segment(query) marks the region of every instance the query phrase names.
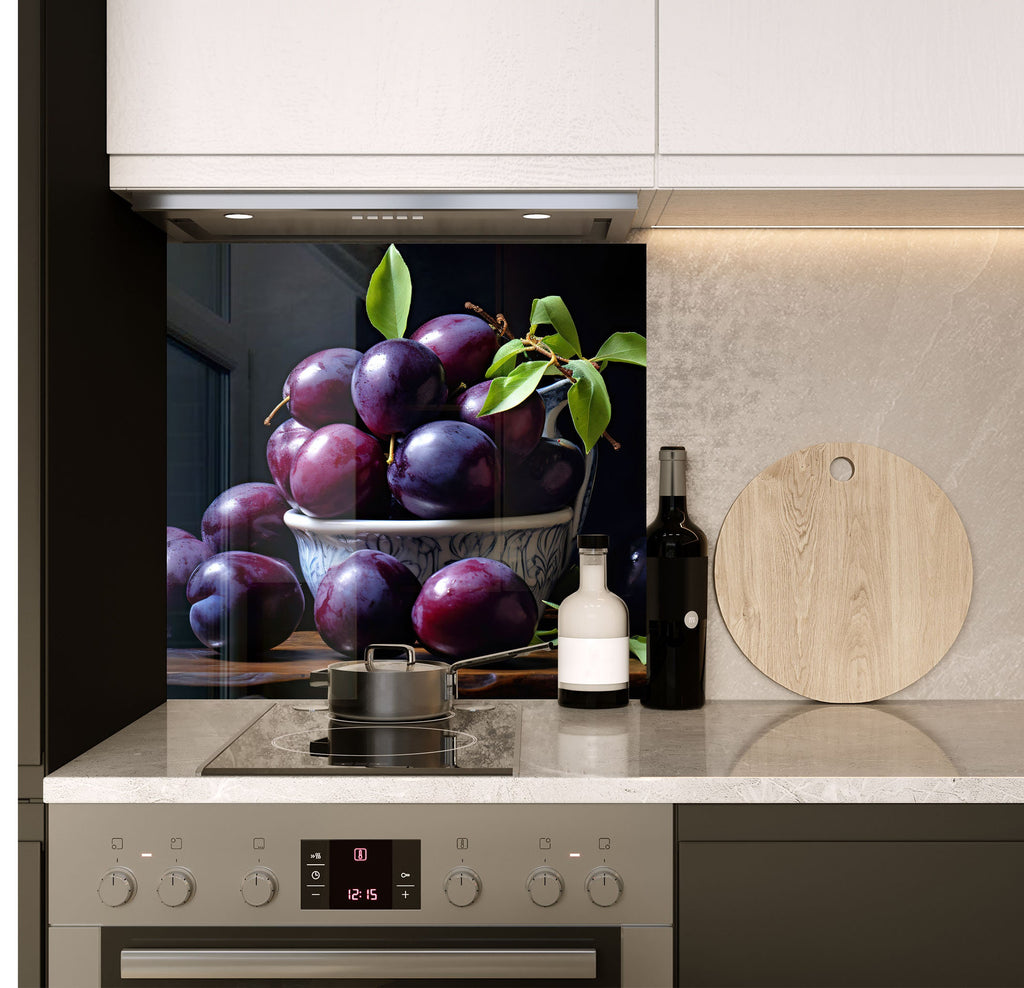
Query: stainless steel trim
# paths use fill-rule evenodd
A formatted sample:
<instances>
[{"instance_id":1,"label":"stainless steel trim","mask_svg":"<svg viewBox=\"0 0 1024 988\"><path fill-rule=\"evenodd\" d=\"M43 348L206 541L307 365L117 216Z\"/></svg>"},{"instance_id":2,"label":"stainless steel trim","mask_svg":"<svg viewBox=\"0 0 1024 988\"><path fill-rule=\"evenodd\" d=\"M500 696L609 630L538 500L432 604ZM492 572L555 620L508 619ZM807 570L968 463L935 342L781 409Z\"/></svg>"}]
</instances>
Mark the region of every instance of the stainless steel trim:
<instances>
[{"instance_id":1,"label":"stainless steel trim","mask_svg":"<svg viewBox=\"0 0 1024 988\"><path fill-rule=\"evenodd\" d=\"M637 193L632 191L456 191L376 190L352 192L318 190L133 190L130 197L134 210L230 210L243 207L261 210L420 210L471 211L507 210L520 211L561 210L637 210Z\"/></svg>"},{"instance_id":2,"label":"stainless steel trim","mask_svg":"<svg viewBox=\"0 0 1024 988\"><path fill-rule=\"evenodd\" d=\"M450 950L410 949L375 950L371 949L292 949L278 950L182 949L178 950L121 950L121 978L126 979L264 979L301 978L305 979L410 978L438 980L523 978L544 981L596 978L597 966L596 949L534 949L526 950L472 949Z\"/></svg>"}]
</instances>

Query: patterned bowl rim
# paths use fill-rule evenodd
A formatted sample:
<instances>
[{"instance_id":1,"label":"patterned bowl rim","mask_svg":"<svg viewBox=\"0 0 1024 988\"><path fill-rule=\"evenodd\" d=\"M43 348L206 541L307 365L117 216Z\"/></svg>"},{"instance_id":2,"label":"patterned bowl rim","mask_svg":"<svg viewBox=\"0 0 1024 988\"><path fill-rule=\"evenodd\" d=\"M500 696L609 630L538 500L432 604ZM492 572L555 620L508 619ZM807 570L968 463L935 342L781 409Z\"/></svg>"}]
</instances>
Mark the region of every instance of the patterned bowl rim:
<instances>
[{"instance_id":1,"label":"patterned bowl rim","mask_svg":"<svg viewBox=\"0 0 1024 988\"><path fill-rule=\"evenodd\" d=\"M288 510L284 516L285 523L290 529L325 536L355 536L365 533L395 536L431 536L480 532L499 532L509 530L546 529L570 522L573 516L573 507L566 507L554 512L533 515L484 518L430 520L418 519L399 520L379 519L321 519L308 516L295 509Z\"/></svg>"}]
</instances>

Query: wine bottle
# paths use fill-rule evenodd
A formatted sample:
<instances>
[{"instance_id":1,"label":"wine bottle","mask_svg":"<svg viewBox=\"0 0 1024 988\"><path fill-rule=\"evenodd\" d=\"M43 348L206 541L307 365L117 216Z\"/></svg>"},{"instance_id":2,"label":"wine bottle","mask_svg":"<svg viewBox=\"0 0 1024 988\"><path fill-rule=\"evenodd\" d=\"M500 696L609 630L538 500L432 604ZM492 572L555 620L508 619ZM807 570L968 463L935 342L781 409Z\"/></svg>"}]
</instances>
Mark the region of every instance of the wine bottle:
<instances>
[{"instance_id":1,"label":"wine bottle","mask_svg":"<svg viewBox=\"0 0 1024 988\"><path fill-rule=\"evenodd\" d=\"M662 709L697 709L704 705L706 632L708 581L707 539L704 534L688 517L686 498L686 452L684 447L662 447L660 451L659 514L647 531L647 682L642 701L645 706Z\"/></svg>"},{"instance_id":2,"label":"wine bottle","mask_svg":"<svg viewBox=\"0 0 1024 988\"><path fill-rule=\"evenodd\" d=\"M558 610L558 701L561 706L581 708L608 708L628 705L629 667L628 612L625 602L607 589L607 563L608 537L604 535L579 535L580 589L564 599Z\"/></svg>"}]
</instances>

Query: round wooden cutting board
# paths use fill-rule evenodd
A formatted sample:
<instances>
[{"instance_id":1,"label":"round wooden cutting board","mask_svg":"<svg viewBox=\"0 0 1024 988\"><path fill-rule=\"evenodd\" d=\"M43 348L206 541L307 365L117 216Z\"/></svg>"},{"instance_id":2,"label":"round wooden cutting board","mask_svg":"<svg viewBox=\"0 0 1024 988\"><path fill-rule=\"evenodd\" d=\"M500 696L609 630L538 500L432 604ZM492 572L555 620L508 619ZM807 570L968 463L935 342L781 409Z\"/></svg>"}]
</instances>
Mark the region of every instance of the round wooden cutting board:
<instances>
[{"instance_id":1,"label":"round wooden cutting board","mask_svg":"<svg viewBox=\"0 0 1024 988\"><path fill-rule=\"evenodd\" d=\"M876 700L904 688L932 669L952 645L965 619L971 597L972 559L964 526L948 498L927 475L907 461L878 447L857 443L824 443L795 452L765 469L738 495L723 524L715 553L714 580L721 613L734 640L756 668L791 691L816 700L841 703Z\"/></svg>"}]
</instances>

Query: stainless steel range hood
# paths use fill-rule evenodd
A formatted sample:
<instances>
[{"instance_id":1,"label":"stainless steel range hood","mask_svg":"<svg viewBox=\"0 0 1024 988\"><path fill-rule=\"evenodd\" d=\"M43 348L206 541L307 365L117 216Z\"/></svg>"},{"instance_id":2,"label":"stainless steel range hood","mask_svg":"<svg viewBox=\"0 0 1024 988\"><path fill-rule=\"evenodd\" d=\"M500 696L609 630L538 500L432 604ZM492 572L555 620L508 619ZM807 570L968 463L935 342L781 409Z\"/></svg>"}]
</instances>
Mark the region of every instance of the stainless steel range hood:
<instances>
[{"instance_id":1,"label":"stainless steel range hood","mask_svg":"<svg viewBox=\"0 0 1024 988\"><path fill-rule=\"evenodd\" d=\"M166 231L170 239L183 242L225 242L312 241L377 243L404 242L537 242L608 243L624 241L638 209L636 192L562 191L558 192L224 191L156 191L118 190L136 211Z\"/></svg>"}]
</instances>

